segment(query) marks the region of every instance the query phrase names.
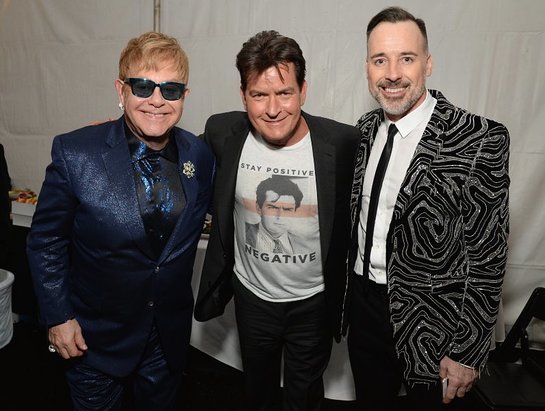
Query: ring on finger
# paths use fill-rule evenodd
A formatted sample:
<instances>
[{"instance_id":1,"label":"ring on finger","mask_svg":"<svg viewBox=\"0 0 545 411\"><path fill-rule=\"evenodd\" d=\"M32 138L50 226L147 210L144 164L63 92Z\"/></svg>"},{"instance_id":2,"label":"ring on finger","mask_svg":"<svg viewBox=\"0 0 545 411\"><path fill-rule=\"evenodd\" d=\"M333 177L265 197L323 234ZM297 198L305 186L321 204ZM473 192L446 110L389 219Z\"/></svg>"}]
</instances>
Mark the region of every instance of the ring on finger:
<instances>
[{"instance_id":1,"label":"ring on finger","mask_svg":"<svg viewBox=\"0 0 545 411\"><path fill-rule=\"evenodd\" d=\"M50 344L48 347L49 352L54 353L57 351L54 345Z\"/></svg>"}]
</instances>

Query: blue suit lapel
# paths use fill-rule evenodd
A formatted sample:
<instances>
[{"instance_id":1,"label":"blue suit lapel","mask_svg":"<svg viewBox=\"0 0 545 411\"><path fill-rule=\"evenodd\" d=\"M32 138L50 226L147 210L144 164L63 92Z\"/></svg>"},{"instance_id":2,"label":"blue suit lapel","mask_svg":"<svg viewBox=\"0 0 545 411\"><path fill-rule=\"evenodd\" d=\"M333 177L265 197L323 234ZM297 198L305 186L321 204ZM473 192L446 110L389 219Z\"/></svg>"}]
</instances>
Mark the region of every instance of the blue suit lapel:
<instances>
[{"instance_id":1,"label":"blue suit lapel","mask_svg":"<svg viewBox=\"0 0 545 411\"><path fill-rule=\"evenodd\" d=\"M113 126L105 141L107 147L102 155L106 171L111 185L111 189L117 201L116 213L120 221L124 222L130 235L139 248L147 255L151 257L153 254L149 244L147 241L144 227L140 212L133 173L128 146L124 130L123 116Z\"/></svg>"},{"instance_id":2,"label":"blue suit lapel","mask_svg":"<svg viewBox=\"0 0 545 411\"><path fill-rule=\"evenodd\" d=\"M180 243L185 241L184 228L188 226L188 219L192 218L192 212L195 208L199 190L199 185L197 177L197 171L198 162L196 156L197 152L193 149L184 136L182 130L174 128L174 136L178 150L178 169L183 190L185 195L186 203L184 208L159 259L159 263L165 261L175 248L184 246Z\"/></svg>"}]
</instances>

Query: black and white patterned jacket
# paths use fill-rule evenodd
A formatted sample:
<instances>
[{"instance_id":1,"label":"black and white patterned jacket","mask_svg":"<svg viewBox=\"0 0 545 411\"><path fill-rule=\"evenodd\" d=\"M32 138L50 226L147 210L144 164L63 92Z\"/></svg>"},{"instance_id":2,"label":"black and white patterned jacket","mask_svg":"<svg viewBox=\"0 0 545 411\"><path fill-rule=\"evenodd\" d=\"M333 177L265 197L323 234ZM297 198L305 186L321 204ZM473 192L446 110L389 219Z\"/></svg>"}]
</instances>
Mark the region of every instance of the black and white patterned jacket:
<instances>
[{"instance_id":1,"label":"black and white patterned jacket","mask_svg":"<svg viewBox=\"0 0 545 411\"><path fill-rule=\"evenodd\" d=\"M507 255L508 226L509 154L509 133L502 124L470 113L453 105L438 91L429 90L437 100L437 104L415 152L397 198L387 239L387 276L391 318L396 349L404 368L404 379L410 384L436 382L441 358L446 355L460 363L481 369L486 362L499 305ZM357 250L357 233L362 185L369 154L379 126L383 120L383 111L378 109L364 115L357 124L363 136L358 152L351 200L352 242L349 268L353 268Z\"/></svg>"}]
</instances>

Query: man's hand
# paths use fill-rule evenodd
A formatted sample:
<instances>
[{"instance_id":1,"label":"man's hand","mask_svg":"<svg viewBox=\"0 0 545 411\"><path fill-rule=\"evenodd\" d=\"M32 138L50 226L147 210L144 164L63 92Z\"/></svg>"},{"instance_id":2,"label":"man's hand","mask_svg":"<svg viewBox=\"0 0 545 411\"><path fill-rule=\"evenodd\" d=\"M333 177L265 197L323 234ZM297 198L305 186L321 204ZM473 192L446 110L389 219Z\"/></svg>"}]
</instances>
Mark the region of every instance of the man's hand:
<instances>
[{"instance_id":1,"label":"man's hand","mask_svg":"<svg viewBox=\"0 0 545 411\"><path fill-rule=\"evenodd\" d=\"M48 338L51 344L55 349L57 353L65 359L82 356L88 348L83 337L79 323L74 318L66 322L50 328L48 331Z\"/></svg>"},{"instance_id":2,"label":"man's hand","mask_svg":"<svg viewBox=\"0 0 545 411\"><path fill-rule=\"evenodd\" d=\"M446 404L451 402L456 397L464 397L467 392L469 391L479 378L479 373L475 369L469 368L451 359L447 355L440 361L440 375L441 379L448 378L448 386L442 402Z\"/></svg>"}]
</instances>

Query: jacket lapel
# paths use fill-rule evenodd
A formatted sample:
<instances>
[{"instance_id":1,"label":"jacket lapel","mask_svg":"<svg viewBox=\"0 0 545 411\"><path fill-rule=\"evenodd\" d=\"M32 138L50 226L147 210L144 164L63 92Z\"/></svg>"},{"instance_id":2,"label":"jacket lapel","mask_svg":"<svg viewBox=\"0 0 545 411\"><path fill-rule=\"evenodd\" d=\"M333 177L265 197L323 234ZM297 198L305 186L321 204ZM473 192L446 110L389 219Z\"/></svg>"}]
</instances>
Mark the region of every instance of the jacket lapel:
<instances>
[{"instance_id":1,"label":"jacket lapel","mask_svg":"<svg viewBox=\"0 0 545 411\"><path fill-rule=\"evenodd\" d=\"M187 218L192 218L199 191L199 184L196 176L198 164L196 153L186 139L181 129L174 128L174 137L177 145L178 153L178 172L184 192L186 203L168 240L159 258L158 264L164 262L174 249L183 249L183 243L187 237L183 235L183 229L188 226Z\"/></svg>"},{"instance_id":2,"label":"jacket lapel","mask_svg":"<svg viewBox=\"0 0 545 411\"><path fill-rule=\"evenodd\" d=\"M216 197L228 200L226 206L216 210L221 241L224 245L224 249L231 250L234 248L234 225L233 214L238 166L243 147L249 132L248 121L244 114L243 120L234 125L230 131L223 139L223 146L220 152L222 167L218 169L216 176L215 190L217 190Z\"/></svg>"},{"instance_id":3,"label":"jacket lapel","mask_svg":"<svg viewBox=\"0 0 545 411\"><path fill-rule=\"evenodd\" d=\"M357 229L361 207L361 198L363 186L363 179L365 174L370 152L380 124L383 120L383 114L382 110L374 110L360 119L356 125L359 128L362 135L355 162L355 168L350 203L350 207L352 227L352 237L356 242L357 236Z\"/></svg>"},{"instance_id":4,"label":"jacket lapel","mask_svg":"<svg viewBox=\"0 0 545 411\"><path fill-rule=\"evenodd\" d=\"M102 155L105 167L111 186L112 192L117 201L116 213L120 221L123 221L130 235L139 248L147 255L151 257L153 254L146 239L145 231L139 208L139 204L136 191L133 173L128 146L124 130L124 124L123 117L122 117L114 123L108 135L105 140L106 148Z\"/></svg>"},{"instance_id":5,"label":"jacket lapel","mask_svg":"<svg viewBox=\"0 0 545 411\"><path fill-rule=\"evenodd\" d=\"M331 143L331 137L312 116L302 112L303 116L309 128L312 146L316 179L316 183L319 223L321 248L322 256L322 261L327 261L327 252L330 248L331 238L333 227L333 221L335 214L335 201L336 183L335 179L336 171L336 154L334 146Z\"/></svg>"},{"instance_id":6,"label":"jacket lapel","mask_svg":"<svg viewBox=\"0 0 545 411\"><path fill-rule=\"evenodd\" d=\"M388 234L389 239L393 235L394 229L399 219L404 215L404 211L410 203L413 197L417 192L416 184L423 182L422 184L429 184L429 180L428 175L433 162L440 154L445 136L444 131L450 126L448 125L449 113L455 108L444 97L441 93L429 90L433 97L437 99L437 103L430 119L416 148L397 197L391 222ZM392 241L387 241L387 261L389 261L393 246Z\"/></svg>"},{"instance_id":7,"label":"jacket lapel","mask_svg":"<svg viewBox=\"0 0 545 411\"><path fill-rule=\"evenodd\" d=\"M444 132L448 127L449 112L454 108L440 93L430 90L433 96L438 100L430 119L416 148L405 177L400 189L400 193L414 193L414 190L405 190L413 181L421 181L425 174L429 173L430 167L434 160L440 153L443 146ZM401 196L398 194L395 210L402 206ZM410 195L402 201L410 201ZM394 218L396 214L394 211Z\"/></svg>"}]
</instances>

